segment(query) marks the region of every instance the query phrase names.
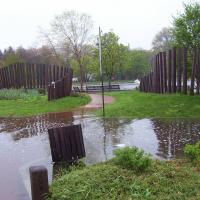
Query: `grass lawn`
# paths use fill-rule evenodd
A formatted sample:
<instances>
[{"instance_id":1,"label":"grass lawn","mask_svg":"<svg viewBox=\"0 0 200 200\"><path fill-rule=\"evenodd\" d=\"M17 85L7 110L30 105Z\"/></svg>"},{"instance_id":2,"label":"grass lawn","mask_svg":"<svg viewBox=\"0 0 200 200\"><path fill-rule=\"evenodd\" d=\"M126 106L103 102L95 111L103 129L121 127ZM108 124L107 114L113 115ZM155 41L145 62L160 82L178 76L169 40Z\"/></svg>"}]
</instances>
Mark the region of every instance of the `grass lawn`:
<instances>
[{"instance_id":1,"label":"grass lawn","mask_svg":"<svg viewBox=\"0 0 200 200\"><path fill-rule=\"evenodd\" d=\"M153 161L153 165L148 171L141 173L137 173L131 170L124 169L110 161L106 163L102 163L81 169L73 170L72 171L54 179L50 189L52 196L48 199L53 200L84 200L82 199L92 200L96 199L101 200L196 200L200 199L200 173L186 161L177 161Z\"/></svg>"},{"instance_id":2,"label":"grass lawn","mask_svg":"<svg viewBox=\"0 0 200 200\"><path fill-rule=\"evenodd\" d=\"M0 117L14 117L29 116L51 112L68 111L74 108L88 103L90 99L89 97L85 95L74 97L67 97L52 101L47 101L47 96L43 95L38 95L40 96L36 96L29 98L20 99L12 100L0 100Z\"/></svg>"},{"instance_id":3,"label":"grass lawn","mask_svg":"<svg viewBox=\"0 0 200 200\"><path fill-rule=\"evenodd\" d=\"M200 96L194 96L175 94L166 94L160 95L162 94L143 93L136 91L124 91L122 92L113 92L106 94L115 97L115 102L110 105L106 105L105 109L106 117L120 117L141 118L200 118ZM96 113L101 115L101 109Z\"/></svg>"},{"instance_id":4,"label":"grass lawn","mask_svg":"<svg viewBox=\"0 0 200 200\"><path fill-rule=\"evenodd\" d=\"M114 160L111 160L105 163L101 163L80 169L74 169L70 171L63 170L58 177L55 178L50 188L50 195L49 200L80 200L84 199L91 200L95 199L102 200L187 200L196 200L200 199L200 172L199 167L195 167L187 161L182 159L182 160L163 161L153 160L152 162L152 166L143 172L137 172L128 168L126 169L121 166L115 164ZM188 96L176 94L168 95L162 95L141 93L136 91L128 91L126 92L116 92L108 93L106 94L115 97L115 103L106 106L106 117L110 117L151 118L181 118L185 117L189 118L200 117L200 96ZM98 114L102 113L100 109L97 113Z\"/></svg>"}]
</instances>

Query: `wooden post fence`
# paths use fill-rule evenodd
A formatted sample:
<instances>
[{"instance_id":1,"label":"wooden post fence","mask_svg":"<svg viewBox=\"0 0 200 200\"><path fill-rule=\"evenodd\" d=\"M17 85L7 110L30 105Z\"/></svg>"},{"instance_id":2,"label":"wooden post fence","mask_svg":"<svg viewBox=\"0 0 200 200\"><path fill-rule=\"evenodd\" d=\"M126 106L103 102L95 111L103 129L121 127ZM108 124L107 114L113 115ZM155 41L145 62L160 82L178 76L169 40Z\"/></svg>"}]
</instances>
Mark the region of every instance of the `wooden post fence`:
<instances>
[{"instance_id":1,"label":"wooden post fence","mask_svg":"<svg viewBox=\"0 0 200 200\"><path fill-rule=\"evenodd\" d=\"M166 52L161 52L154 56L151 61L151 69L149 73L144 76L140 78L140 91L143 92L166 93L177 93L175 92L186 94L195 95L193 94L199 95L200 91L200 48L198 47L194 48L192 51L188 51L188 49L184 47L185 48L176 48L170 49ZM191 71L190 76L188 76L188 71ZM187 65L191 62L191 66Z\"/></svg>"}]
</instances>

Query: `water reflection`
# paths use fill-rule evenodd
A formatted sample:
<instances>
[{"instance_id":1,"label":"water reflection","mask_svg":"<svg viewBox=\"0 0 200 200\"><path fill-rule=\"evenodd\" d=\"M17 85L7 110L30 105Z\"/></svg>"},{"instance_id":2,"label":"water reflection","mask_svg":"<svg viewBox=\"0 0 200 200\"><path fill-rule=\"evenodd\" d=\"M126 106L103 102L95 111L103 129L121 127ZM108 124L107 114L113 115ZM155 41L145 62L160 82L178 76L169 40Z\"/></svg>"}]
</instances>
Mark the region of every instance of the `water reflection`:
<instances>
[{"instance_id":1,"label":"water reflection","mask_svg":"<svg viewBox=\"0 0 200 200\"><path fill-rule=\"evenodd\" d=\"M158 148L157 155L160 157L167 159L178 158L182 156L183 156L183 147L187 144L193 144L197 141L200 140L200 120L175 119L171 120L164 120L166 121L160 120L152 120L152 121L154 125L154 130L157 137L159 143Z\"/></svg>"},{"instance_id":2,"label":"water reflection","mask_svg":"<svg viewBox=\"0 0 200 200\"><path fill-rule=\"evenodd\" d=\"M28 199L28 196L25 187L30 191L28 168L32 165L45 165L48 169L50 175L49 179L51 179L52 171L51 157L47 129L54 127L81 123L86 151L86 163L89 164L105 161L113 157L113 150L120 147L127 146L136 146L153 155L153 157L161 159L168 159L181 157L183 155L182 150L185 144L190 143L194 143L200 139L200 120L186 120L184 119L174 120L142 119L143 120L120 119L104 119L95 117L87 116L81 110L81 113L74 113L70 112L64 113L53 113L40 116L23 118L0 118L0 158L1 162L0 169L0 199L19 200Z\"/></svg>"}]
</instances>

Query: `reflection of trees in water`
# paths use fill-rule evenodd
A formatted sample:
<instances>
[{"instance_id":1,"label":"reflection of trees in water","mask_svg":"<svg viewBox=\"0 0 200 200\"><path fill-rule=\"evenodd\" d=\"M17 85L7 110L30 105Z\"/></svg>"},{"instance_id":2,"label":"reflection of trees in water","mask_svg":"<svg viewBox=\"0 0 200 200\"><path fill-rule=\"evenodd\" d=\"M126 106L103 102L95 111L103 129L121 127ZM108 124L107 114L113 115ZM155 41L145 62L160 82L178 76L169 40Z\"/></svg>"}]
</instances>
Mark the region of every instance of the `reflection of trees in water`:
<instances>
[{"instance_id":1,"label":"reflection of trees in water","mask_svg":"<svg viewBox=\"0 0 200 200\"><path fill-rule=\"evenodd\" d=\"M0 132L4 132L9 133L12 135L13 140L18 140L22 138L26 138L31 137L36 135L40 135L46 133L48 128L52 128L56 126L61 126L74 123L73 122L73 116L72 112L66 112L62 113L49 113L49 114L32 117L20 118L8 118L0 119L0 122L2 125Z\"/></svg>"},{"instance_id":2,"label":"reflection of trees in water","mask_svg":"<svg viewBox=\"0 0 200 200\"><path fill-rule=\"evenodd\" d=\"M114 144L118 144L120 142L119 139L119 129L126 125L127 124L128 124L132 121L129 119L122 119L114 118L110 118L108 119L102 119L100 122L102 126L104 129L105 134L108 134L112 136L112 143Z\"/></svg>"},{"instance_id":3,"label":"reflection of trees in water","mask_svg":"<svg viewBox=\"0 0 200 200\"><path fill-rule=\"evenodd\" d=\"M200 120L196 120L176 119L166 121L153 119L154 128L157 138L159 142L158 151L157 155L164 158L173 158L180 157L183 153L183 147L187 144L193 144L200 139Z\"/></svg>"},{"instance_id":4,"label":"reflection of trees in water","mask_svg":"<svg viewBox=\"0 0 200 200\"><path fill-rule=\"evenodd\" d=\"M108 140L107 138L111 139L112 145L111 143L112 148L115 144L119 144L120 143L119 130L120 128L130 122L130 120L128 119L125 120L114 118L110 119L102 119L100 122L104 130L104 135L103 140L104 148L105 160L107 160L107 152L106 147L108 146L107 144Z\"/></svg>"}]
</instances>

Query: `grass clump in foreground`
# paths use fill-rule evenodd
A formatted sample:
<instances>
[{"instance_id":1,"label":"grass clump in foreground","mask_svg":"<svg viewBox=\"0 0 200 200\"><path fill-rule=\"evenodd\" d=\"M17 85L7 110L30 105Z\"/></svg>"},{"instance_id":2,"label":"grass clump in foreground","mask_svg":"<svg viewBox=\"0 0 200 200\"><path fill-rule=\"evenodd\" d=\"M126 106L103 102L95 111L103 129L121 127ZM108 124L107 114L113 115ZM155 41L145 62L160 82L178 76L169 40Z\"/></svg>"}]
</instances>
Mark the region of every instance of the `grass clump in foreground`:
<instances>
[{"instance_id":1,"label":"grass clump in foreground","mask_svg":"<svg viewBox=\"0 0 200 200\"><path fill-rule=\"evenodd\" d=\"M22 99L26 100L29 99L34 98L40 95L38 91L39 90L32 90L26 89L28 90L22 89L1 89L0 92L0 100L13 100Z\"/></svg>"},{"instance_id":2,"label":"grass clump in foreground","mask_svg":"<svg viewBox=\"0 0 200 200\"><path fill-rule=\"evenodd\" d=\"M88 103L90 99L89 96L85 95L73 96L66 97L52 101L48 101L47 96L34 93L34 95L30 94L27 94L26 98L21 98L21 96L18 96L18 98L9 100L0 100L0 117L14 117L29 116L46 113L53 112L61 112L68 111L74 108L84 105Z\"/></svg>"},{"instance_id":3,"label":"grass clump in foreground","mask_svg":"<svg viewBox=\"0 0 200 200\"><path fill-rule=\"evenodd\" d=\"M124 168L131 169L136 171L141 172L145 170L151 166L151 161L152 161L149 154L144 153L144 151L139 149L135 147L126 147L122 149L117 149L114 151L114 155L117 156L113 159L116 164L121 166Z\"/></svg>"},{"instance_id":4,"label":"grass clump in foreground","mask_svg":"<svg viewBox=\"0 0 200 200\"><path fill-rule=\"evenodd\" d=\"M106 117L119 117L142 118L200 118L200 96L195 96L176 94L161 94L145 93L137 91L124 91L122 92L115 92L107 93L107 95L113 96L115 99L114 103L106 106L105 113ZM101 109L96 113L100 115Z\"/></svg>"},{"instance_id":5,"label":"grass clump in foreground","mask_svg":"<svg viewBox=\"0 0 200 200\"><path fill-rule=\"evenodd\" d=\"M197 143L193 145L189 144L187 144L184 148L184 153L189 160L195 165L198 166L200 166L200 141L197 142Z\"/></svg>"},{"instance_id":6,"label":"grass clump in foreground","mask_svg":"<svg viewBox=\"0 0 200 200\"><path fill-rule=\"evenodd\" d=\"M101 200L152 200L196 200L200 199L200 173L188 163L183 161L152 161L152 167L142 173L136 172L132 170L123 168L111 161L110 162L97 164L93 166L83 168L83 169L72 170L72 171L54 179L52 184L50 187L50 195L49 200L84 200L82 199L92 200L96 199Z\"/></svg>"}]
</instances>

